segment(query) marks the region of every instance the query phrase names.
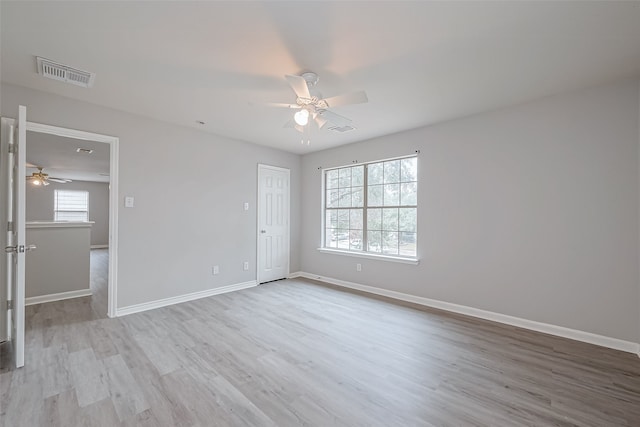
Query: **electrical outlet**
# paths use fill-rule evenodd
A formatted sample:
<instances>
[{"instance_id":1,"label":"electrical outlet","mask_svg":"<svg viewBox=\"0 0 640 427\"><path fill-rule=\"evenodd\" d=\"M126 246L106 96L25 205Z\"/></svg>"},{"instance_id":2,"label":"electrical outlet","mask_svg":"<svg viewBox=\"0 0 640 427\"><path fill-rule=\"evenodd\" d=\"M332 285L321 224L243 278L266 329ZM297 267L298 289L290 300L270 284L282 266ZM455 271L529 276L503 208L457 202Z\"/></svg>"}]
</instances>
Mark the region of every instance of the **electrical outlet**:
<instances>
[{"instance_id":1,"label":"electrical outlet","mask_svg":"<svg viewBox=\"0 0 640 427\"><path fill-rule=\"evenodd\" d=\"M212 275L218 275L219 273L219 265L218 267L217 265L212 267Z\"/></svg>"},{"instance_id":2,"label":"electrical outlet","mask_svg":"<svg viewBox=\"0 0 640 427\"><path fill-rule=\"evenodd\" d=\"M245 271L249 270L249 262L247 261L246 260L243 264L243 270Z\"/></svg>"},{"instance_id":3,"label":"electrical outlet","mask_svg":"<svg viewBox=\"0 0 640 427\"><path fill-rule=\"evenodd\" d=\"M356 270L359 272L363 271L362 270L362 265L359 263L357 263L356 266Z\"/></svg>"}]
</instances>

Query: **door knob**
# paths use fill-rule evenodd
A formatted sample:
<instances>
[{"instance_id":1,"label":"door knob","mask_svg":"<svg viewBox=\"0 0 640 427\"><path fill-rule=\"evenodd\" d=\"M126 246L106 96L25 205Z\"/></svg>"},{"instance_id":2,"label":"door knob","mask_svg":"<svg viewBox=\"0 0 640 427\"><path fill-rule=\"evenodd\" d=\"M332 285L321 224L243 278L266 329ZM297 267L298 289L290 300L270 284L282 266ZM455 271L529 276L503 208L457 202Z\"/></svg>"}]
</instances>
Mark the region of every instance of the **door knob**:
<instances>
[{"instance_id":1,"label":"door knob","mask_svg":"<svg viewBox=\"0 0 640 427\"><path fill-rule=\"evenodd\" d=\"M260 230L261 235L262 234L265 234L266 232L266 230Z\"/></svg>"},{"instance_id":2,"label":"door knob","mask_svg":"<svg viewBox=\"0 0 640 427\"><path fill-rule=\"evenodd\" d=\"M5 248L5 252L8 253L23 253L37 249L37 247L34 243L29 245L25 245L7 246Z\"/></svg>"}]
</instances>

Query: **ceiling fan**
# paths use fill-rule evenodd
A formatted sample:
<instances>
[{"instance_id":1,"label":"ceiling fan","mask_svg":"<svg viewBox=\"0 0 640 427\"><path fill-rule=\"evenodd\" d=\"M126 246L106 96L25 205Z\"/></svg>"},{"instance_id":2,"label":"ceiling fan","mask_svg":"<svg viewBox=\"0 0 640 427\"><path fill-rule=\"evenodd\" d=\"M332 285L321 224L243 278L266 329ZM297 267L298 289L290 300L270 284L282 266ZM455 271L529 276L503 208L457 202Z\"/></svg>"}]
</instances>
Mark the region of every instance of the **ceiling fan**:
<instances>
[{"instance_id":1,"label":"ceiling fan","mask_svg":"<svg viewBox=\"0 0 640 427\"><path fill-rule=\"evenodd\" d=\"M304 72L299 76L289 75L285 75L285 78L295 93L297 97L295 104L280 103L270 103L269 106L289 108L299 110L294 115L293 119L285 124L285 127L291 127L303 133L309 128L309 124L315 122L321 130L328 122L339 127L349 126L352 120L328 110L331 108L346 105L362 103L368 102L367 94L363 91L354 92L323 99L321 94L313 89L319 80L318 74L311 72Z\"/></svg>"},{"instance_id":2,"label":"ceiling fan","mask_svg":"<svg viewBox=\"0 0 640 427\"><path fill-rule=\"evenodd\" d=\"M46 186L50 184L49 181L60 183L68 183L73 181L69 179L51 177L47 174L43 172L43 168L37 166L38 172L34 172L31 176L26 177L27 181L30 181L33 185L40 186Z\"/></svg>"}]
</instances>

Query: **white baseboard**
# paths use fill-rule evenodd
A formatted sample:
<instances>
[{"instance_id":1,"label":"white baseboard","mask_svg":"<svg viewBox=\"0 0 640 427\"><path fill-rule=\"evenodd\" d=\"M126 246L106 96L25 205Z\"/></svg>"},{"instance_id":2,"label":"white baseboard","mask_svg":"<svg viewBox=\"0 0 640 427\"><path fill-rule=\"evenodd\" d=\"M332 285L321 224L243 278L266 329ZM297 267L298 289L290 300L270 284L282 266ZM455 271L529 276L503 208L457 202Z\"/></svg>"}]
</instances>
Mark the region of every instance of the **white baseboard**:
<instances>
[{"instance_id":1,"label":"white baseboard","mask_svg":"<svg viewBox=\"0 0 640 427\"><path fill-rule=\"evenodd\" d=\"M27 306L37 304L50 302L69 299L74 298L90 296L92 295L91 289L83 289L81 290L71 291L59 293L25 298L25 305Z\"/></svg>"},{"instance_id":2,"label":"white baseboard","mask_svg":"<svg viewBox=\"0 0 640 427\"><path fill-rule=\"evenodd\" d=\"M257 286L256 280L224 286L174 297L167 298L129 306L120 308L117 309L116 316L117 317L145 311L194 300L220 294L236 291Z\"/></svg>"},{"instance_id":3,"label":"white baseboard","mask_svg":"<svg viewBox=\"0 0 640 427\"><path fill-rule=\"evenodd\" d=\"M109 247L109 245L107 244L104 244L100 245L92 245L91 244L90 249L104 249Z\"/></svg>"},{"instance_id":4,"label":"white baseboard","mask_svg":"<svg viewBox=\"0 0 640 427\"><path fill-rule=\"evenodd\" d=\"M353 289L394 299L408 302L483 319L518 327L600 346L636 354L640 357L640 344L619 339L554 325L520 318L457 304L431 299L356 283L300 271L290 274L289 278L301 277L324 282L338 286Z\"/></svg>"}]
</instances>

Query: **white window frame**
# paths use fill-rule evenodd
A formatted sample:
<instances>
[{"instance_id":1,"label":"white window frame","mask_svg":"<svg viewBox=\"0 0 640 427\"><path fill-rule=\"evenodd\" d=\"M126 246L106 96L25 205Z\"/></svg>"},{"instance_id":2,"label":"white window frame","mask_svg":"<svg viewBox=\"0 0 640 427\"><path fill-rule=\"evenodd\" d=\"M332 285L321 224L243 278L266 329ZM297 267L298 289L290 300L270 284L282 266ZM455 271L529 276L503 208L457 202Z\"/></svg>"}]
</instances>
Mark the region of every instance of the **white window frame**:
<instances>
[{"instance_id":1,"label":"white window frame","mask_svg":"<svg viewBox=\"0 0 640 427\"><path fill-rule=\"evenodd\" d=\"M85 190L76 190L54 189L54 221L89 221L89 192ZM86 202L86 209L82 210L62 209L58 209L59 200L58 195L60 192L65 193L84 193ZM86 218L83 220L59 219L58 215L59 211L61 213L78 212L82 212L86 213Z\"/></svg>"},{"instance_id":2,"label":"white window frame","mask_svg":"<svg viewBox=\"0 0 640 427\"><path fill-rule=\"evenodd\" d=\"M396 262L415 265L419 264L418 253L418 247L419 235L417 224L418 217L417 213L418 209L418 202L414 205L374 206L371 207L367 206L368 200L368 167L369 165L410 158L418 159L418 155L411 155L340 166L323 169L321 176L322 180L321 215L321 247L317 250L324 253L336 254L355 257L373 259ZM406 208L408 207L416 209L416 256L410 256L391 254L386 254L364 250L354 250L348 249L327 247L327 235L326 213L328 209L326 205L327 189L327 175L331 170L353 167L364 166L363 173L363 204L362 209L363 211L362 248L368 248L367 235L367 209L394 208ZM418 182L418 178L416 177L416 186ZM352 206L347 209L353 209Z\"/></svg>"}]
</instances>

